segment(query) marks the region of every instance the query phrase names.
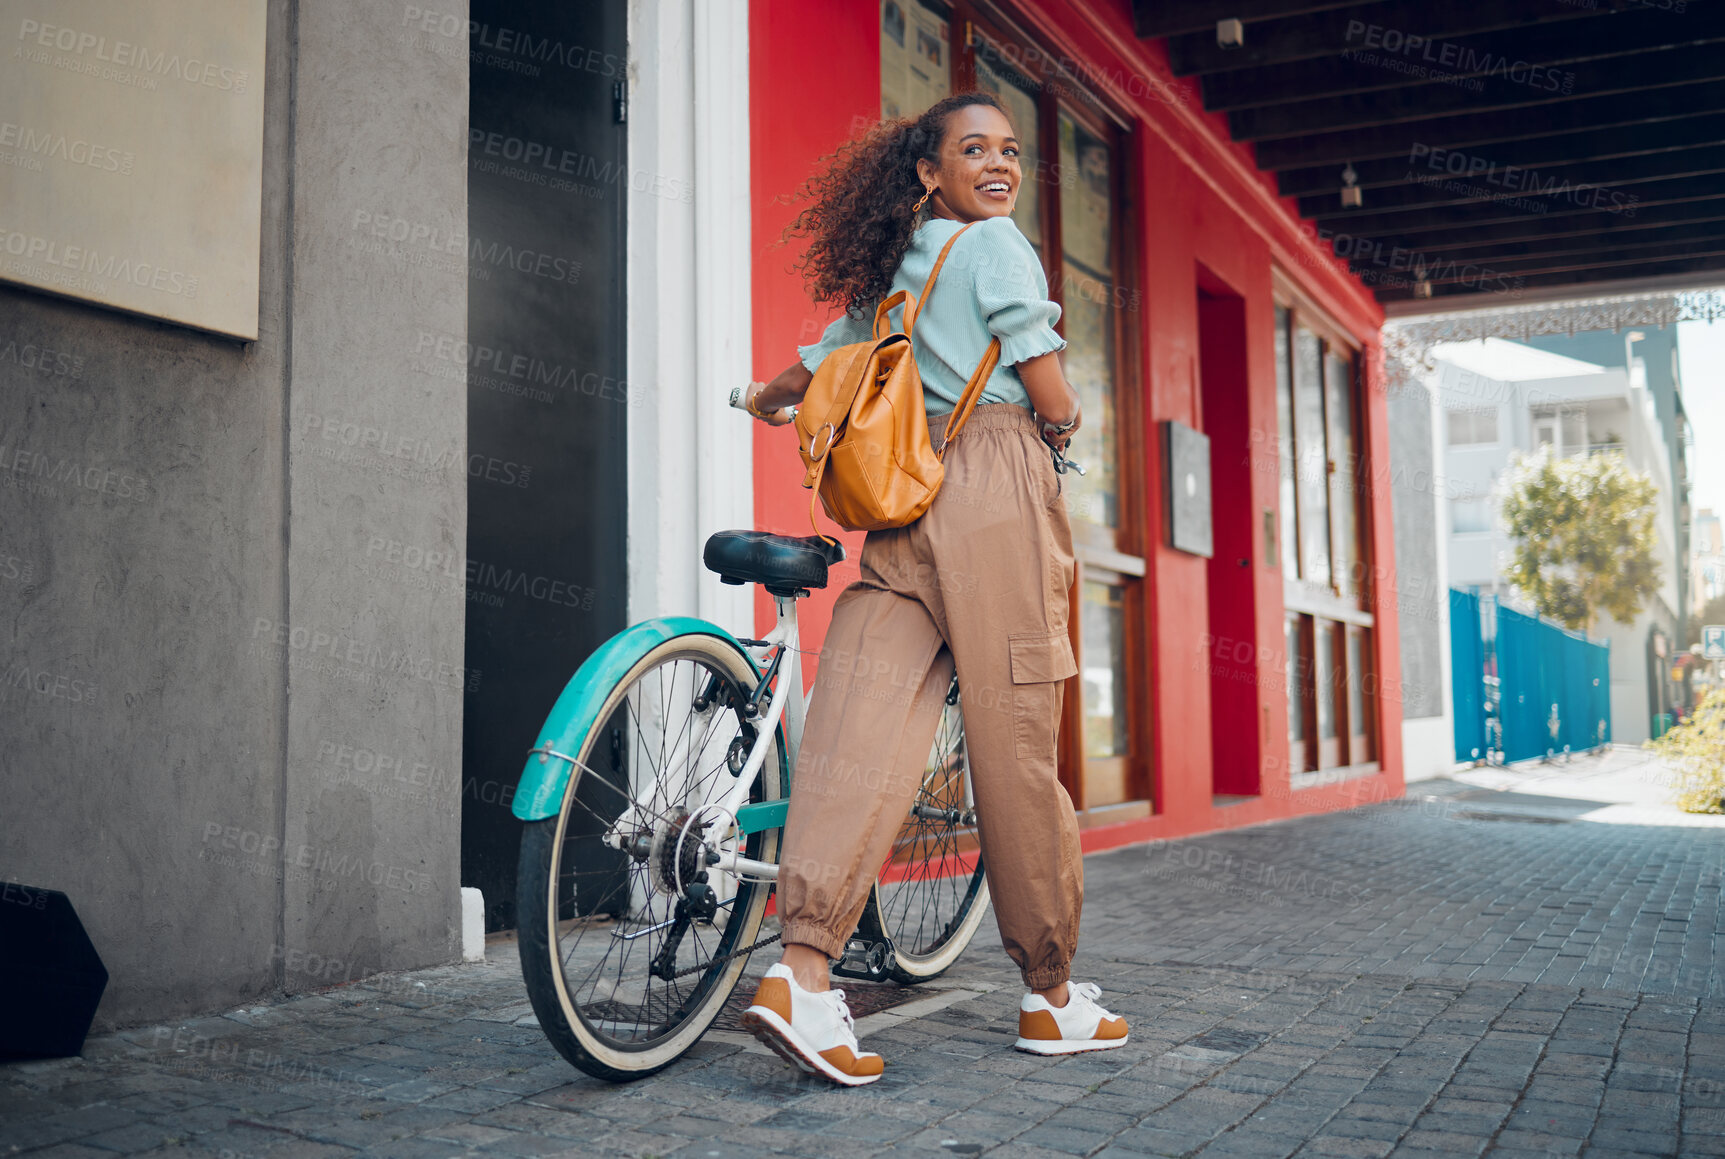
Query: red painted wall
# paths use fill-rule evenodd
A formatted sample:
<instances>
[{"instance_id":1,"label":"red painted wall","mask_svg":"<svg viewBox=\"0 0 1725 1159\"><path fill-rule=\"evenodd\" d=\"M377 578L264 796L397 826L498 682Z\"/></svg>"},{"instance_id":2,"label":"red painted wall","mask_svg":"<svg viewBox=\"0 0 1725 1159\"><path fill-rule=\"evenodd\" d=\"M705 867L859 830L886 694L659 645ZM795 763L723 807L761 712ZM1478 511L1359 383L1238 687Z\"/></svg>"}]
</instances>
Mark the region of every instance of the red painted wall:
<instances>
[{"instance_id":1,"label":"red painted wall","mask_svg":"<svg viewBox=\"0 0 1725 1159\"><path fill-rule=\"evenodd\" d=\"M1224 609L1217 623L1250 623L1257 642L1229 712L1256 711L1260 796L1239 804L1215 807L1211 794L1238 782L1230 772L1213 782L1208 561L1165 546L1158 422L1173 418L1204 430L1198 289L1200 278L1239 299L1245 325L1245 414L1218 416L1211 433L1231 456L1241 454L1240 439L1276 430L1271 265L1278 266L1366 348L1364 450L1374 478L1387 481L1387 424L1378 332L1383 314L1368 291L1316 242L1268 175L1254 170L1248 148L1227 140L1225 119L1202 112L1194 84L1170 79L1163 44L1135 38L1128 0L1016 0L1012 13L1044 50L1080 63L1083 77L1133 121L1130 228L1138 249L1140 378L1145 394L1147 588L1155 816L1084 833L1087 849L1179 835L1363 803L1401 795L1400 708L1393 678L1378 702L1381 774L1336 785L1289 792L1281 571L1266 564L1260 535L1252 537L1250 578L1237 586L1256 595L1251 609ZM754 0L750 7L756 376L776 375L833 315L810 304L791 268L797 251L776 244L796 208L787 201L824 155L879 115L877 0ZM808 500L791 431L755 428L756 525L771 530L808 535ZM1366 517L1378 562L1376 657L1379 673L1399 674L1388 486L1370 488ZM836 593L853 577L861 536L845 535L852 558L802 610L805 647L819 647ZM1279 504L1275 472L1258 469L1231 485L1226 501L1275 510ZM760 624L772 622L764 595L757 606Z\"/></svg>"}]
</instances>

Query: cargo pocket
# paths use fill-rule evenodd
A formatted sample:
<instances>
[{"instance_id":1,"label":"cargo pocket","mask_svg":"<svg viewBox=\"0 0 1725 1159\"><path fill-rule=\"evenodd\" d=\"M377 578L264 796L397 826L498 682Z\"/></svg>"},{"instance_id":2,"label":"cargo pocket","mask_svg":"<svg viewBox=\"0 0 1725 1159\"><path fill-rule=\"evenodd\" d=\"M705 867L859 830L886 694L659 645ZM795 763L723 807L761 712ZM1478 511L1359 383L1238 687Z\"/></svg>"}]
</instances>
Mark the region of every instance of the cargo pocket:
<instances>
[{"instance_id":1,"label":"cargo pocket","mask_svg":"<svg viewBox=\"0 0 1725 1159\"><path fill-rule=\"evenodd\" d=\"M1067 634L1062 631L1013 634L1008 637L1013 691L1013 707L1016 754L1019 759L1052 759L1055 755L1063 682L1077 673L1077 666Z\"/></svg>"}]
</instances>

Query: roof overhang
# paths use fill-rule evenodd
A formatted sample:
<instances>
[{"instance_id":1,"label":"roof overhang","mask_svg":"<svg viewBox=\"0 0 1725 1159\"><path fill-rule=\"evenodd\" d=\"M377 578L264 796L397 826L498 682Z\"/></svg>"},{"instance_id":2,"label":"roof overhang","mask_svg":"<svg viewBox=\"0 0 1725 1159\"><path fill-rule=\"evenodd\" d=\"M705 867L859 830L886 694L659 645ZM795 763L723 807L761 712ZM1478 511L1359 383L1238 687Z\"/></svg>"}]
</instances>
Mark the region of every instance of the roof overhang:
<instances>
[{"instance_id":1,"label":"roof overhang","mask_svg":"<svg viewBox=\"0 0 1725 1159\"><path fill-rule=\"evenodd\" d=\"M1345 4L1332 0L1134 0L1138 35L1168 38L1168 57L1176 74L1198 78L1206 110L1225 115L1233 139L1248 143L1307 225L1342 257L1392 315L1452 310L1466 302L1492 309L1561 297L1636 292L1630 287L1693 288L1725 284L1725 4L1707 0L1401 0Z\"/></svg>"}]
</instances>

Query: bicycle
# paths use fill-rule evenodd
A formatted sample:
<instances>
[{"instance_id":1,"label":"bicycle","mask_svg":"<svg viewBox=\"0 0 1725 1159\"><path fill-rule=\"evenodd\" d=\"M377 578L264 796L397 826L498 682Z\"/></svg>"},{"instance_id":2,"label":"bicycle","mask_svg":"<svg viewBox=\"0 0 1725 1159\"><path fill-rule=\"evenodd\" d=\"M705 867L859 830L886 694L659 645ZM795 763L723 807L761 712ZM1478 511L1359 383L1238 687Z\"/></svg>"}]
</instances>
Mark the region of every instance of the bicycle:
<instances>
[{"instance_id":1,"label":"bicycle","mask_svg":"<svg viewBox=\"0 0 1725 1159\"><path fill-rule=\"evenodd\" d=\"M558 1052L589 1075L618 1082L646 1077L672 1064L705 1035L742 977L750 955L778 938L758 938L778 869L779 846L806 708L800 671L796 600L826 585L829 566L845 558L840 544L751 531L725 531L707 539L702 560L728 584L759 583L775 598L776 625L764 639L741 639L710 622L681 616L645 621L620 632L588 658L563 690L531 749L513 809L525 824L518 868L518 935L524 980L540 1026ZM916 799L833 974L875 981L925 982L946 972L968 945L989 906L965 748L961 698L954 676Z\"/></svg>"}]
</instances>

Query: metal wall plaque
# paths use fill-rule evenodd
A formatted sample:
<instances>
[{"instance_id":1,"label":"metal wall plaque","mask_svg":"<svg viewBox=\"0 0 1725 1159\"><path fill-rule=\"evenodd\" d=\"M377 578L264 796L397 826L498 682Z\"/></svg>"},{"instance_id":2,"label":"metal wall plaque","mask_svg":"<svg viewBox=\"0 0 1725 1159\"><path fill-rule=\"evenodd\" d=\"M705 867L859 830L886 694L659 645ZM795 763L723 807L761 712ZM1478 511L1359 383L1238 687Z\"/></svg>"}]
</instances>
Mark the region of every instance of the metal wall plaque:
<instances>
[{"instance_id":1,"label":"metal wall plaque","mask_svg":"<svg viewBox=\"0 0 1725 1159\"><path fill-rule=\"evenodd\" d=\"M1213 554L1210 442L1208 436L1177 421L1167 420L1162 423L1164 438L1166 512L1170 545L1174 548L1208 558Z\"/></svg>"},{"instance_id":2,"label":"metal wall plaque","mask_svg":"<svg viewBox=\"0 0 1725 1159\"><path fill-rule=\"evenodd\" d=\"M266 0L0 0L0 257L0 280L235 337L255 340L258 329Z\"/></svg>"}]
</instances>

